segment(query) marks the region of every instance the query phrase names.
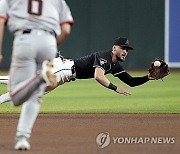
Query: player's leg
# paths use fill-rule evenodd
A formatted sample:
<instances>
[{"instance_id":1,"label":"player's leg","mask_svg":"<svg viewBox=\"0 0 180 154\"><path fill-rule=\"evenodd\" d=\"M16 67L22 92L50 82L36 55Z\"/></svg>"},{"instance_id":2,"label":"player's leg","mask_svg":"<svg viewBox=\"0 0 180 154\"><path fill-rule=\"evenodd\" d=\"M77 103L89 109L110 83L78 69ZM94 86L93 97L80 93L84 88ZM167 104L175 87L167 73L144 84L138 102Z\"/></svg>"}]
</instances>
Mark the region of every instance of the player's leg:
<instances>
[{"instance_id":1,"label":"player's leg","mask_svg":"<svg viewBox=\"0 0 180 154\"><path fill-rule=\"evenodd\" d=\"M64 83L69 81L75 78L75 71L73 70L74 62L72 60L68 60L62 61L60 57L53 59L53 63L54 67L55 67L54 72L57 78L58 85L56 86L60 85L64 84ZM0 95L0 104L2 104L11 100L9 93L10 92ZM0 83L5 81L6 81L7 84L9 77L10 76L0 76ZM47 86L45 92L46 95L48 93L57 87L51 87Z\"/></svg>"},{"instance_id":2,"label":"player's leg","mask_svg":"<svg viewBox=\"0 0 180 154\"><path fill-rule=\"evenodd\" d=\"M62 84L63 84L63 83L66 79L67 78L69 77L69 81L71 76L72 76L72 72L70 71L72 66L74 65L72 64L71 63L67 69L67 67L65 68L63 63L61 59L59 58L54 58L53 60L53 64L55 68L54 73L56 74L58 81L56 81L60 84L58 85ZM11 100L9 92L6 93L1 95L0 96L0 104L1 104L11 101ZM0 83L6 83L7 85L9 78L9 76L0 76ZM51 91L55 88L57 87L53 87L47 86L45 92L45 94L49 93ZM22 92L27 93L25 90Z\"/></svg>"},{"instance_id":3,"label":"player's leg","mask_svg":"<svg viewBox=\"0 0 180 154\"><path fill-rule=\"evenodd\" d=\"M49 61L45 61L43 67L43 68L41 73L36 74L36 76L29 80L24 80L26 81L22 82L17 86L16 85L16 90L14 87L14 91L10 93L10 95L14 105L16 106L20 105L24 102L29 99L29 98L34 92L41 84L49 85L51 87L55 87L57 84L56 78L54 74L53 73L52 67L50 62Z\"/></svg>"},{"instance_id":4,"label":"player's leg","mask_svg":"<svg viewBox=\"0 0 180 154\"><path fill-rule=\"evenodd\" d=\"M40 104L34 101L27 101L22 105L22 109L18 123L16 135L16 143L14 148L17 150L28 150L30 149L30 145L29 140L31 134L31 130L38 115L40 107Z\"/></svg>"},{"instance_id":5,"label":"player's leg","mask_svg":"<svg viewBox=\"0 0 180 154\"><path fill-rule=\"evenodd\" d=\"M62 60L59 56L58 58L55 58L53 59L53 63L55 68L55 72L54 72L57 78L58 85L61 85L65 83L66 82L70 82L71 80L75 80L76 74L75 72L74 61L70 59L66 59Z\"/></svg>"},{"instance_id":6,"label":"player's leg","mask_svg":"<svg viewBox=\"0 0 180 154\"><path fill-rule=\"evenodd\" d=\"M10 95L8 91L7 93L0 95L0 104L1 104L11 101Z\"/></svg>"},{"instance_id":7,"label":"player's leg","mask_svg":"<svg viewBox=\"0 0 180 154\"><path fill-rule=\"evenodd\" d=\"M17 105L20 105L20 103L23 103L23 101L21 97L23 97L23 94L20 94L23 92L24 88L28 87L31 82L33 82L33 79L37 78L36 71L36 63L34 59L36 55L36 51L33 47L33 46L32 42L29 42L29 35L17 35L13 43L13 51L11 64L10 73L10 80L9 84L10 90L10 94L12 101L15 106ZM19 101L19 104L17 102ZM28 45L28 49L27 47Z\"/></svg>"},{"instance_id":8,"label":"player's leg","mask_svg":"<svg viewBox=\"0 0 180 154\"><path fill-rule=\"evenodd\" d=\"M16 137L15 139L16 141L14 148L17 150L28 150L30 149L30 145L29 140L31 132L31 128L27 128L30 126L33 126L39 111L40 105L39 103L35 102L26 101L22 106L22 109L18 123ZM32 120L29 120L30 119Z\"/></svg>"},{"instance_id":9,"label":"player's leg","mask_svg":"<svg viewBox=\"0 0 180 154\"><path fill-rule=\"evenodd\" d=\"M56 48L56 43L55 45L56 39L51 36L51 40L53 38L53 44L47 36L42 37L35 35L31 34L33 35L23 35L17 36L14 42L13 55L12 61L11 65L10 76L12 80L10 80L10 94L13 104L16 106L20 105L27 100L38 87L42 84L46 84L47 80L48 80L52 81L51 77L54 77L51 63L46 62L46 63L43 68L43 70L37 73L37 64L41 67L44 60L49 59L53 59L56 53L55 46ZM41 50L39 46L44 46L43 51ZM47 44L42 44L41 42L45 42ZM30 43L29 40L34 41ZM38 51L42 51L42 55L40 52ZM53 50L52 49L51 51L52 47L54 47ZM36 59L34 58L37 57Z\"/></svg>"},{"instance_id":10,"label":"player's leg","mask_svg":"<svg viewBox=\"0 0 180 154\"><path fill-rule=\"evenodd\" d=\"M28 150L30 149L30 145L29 141L31 134L32 129L34 125L34 124L39 112L41 100L40 96L42 95L42 92L44 88L42 85L40 89L35 91L37 92L27 101L22 105L22 108L20 116L18 123L16 135L16 143L14 148L17 150Z\"/></svg>"},{"instance_id":11,"label":"player's leg","mask_svg":"<svg viewBox=\"0 0 180 154\"><path fill-rule=\"evenodd\" d=\"M27 149L27 151L30 147L28 146L31 144L27 144L29 139L31 135L31 131L33 127L35 121L39 111L40 103L38 103L44 92L46 85L47 84L41 84L31 95L29 98L23 105L21 113L20 118L17 129L16 137L17 141L15 145L15 149L19 150L22 149L22 150ZM42 65L41 64L43 63L44 59L53 59L56 53L56 45L53 46L51 41L50 44L50 46L48 43L50 39L47 39L47 42L44 43L44 48L43 50L41 46L40 49L42 49L38 51L38 55L36 59L37 60L36 64L38 64L37 66L37 70L41 70ZM39 44L41 44L42 40L43 39L38 40L41 41ZM55 43L55 38L54 40L54 45ZM37 40L36 42L38 42ZM38 43L36 44L38 45Z\"/></svg>"}]
</instances>

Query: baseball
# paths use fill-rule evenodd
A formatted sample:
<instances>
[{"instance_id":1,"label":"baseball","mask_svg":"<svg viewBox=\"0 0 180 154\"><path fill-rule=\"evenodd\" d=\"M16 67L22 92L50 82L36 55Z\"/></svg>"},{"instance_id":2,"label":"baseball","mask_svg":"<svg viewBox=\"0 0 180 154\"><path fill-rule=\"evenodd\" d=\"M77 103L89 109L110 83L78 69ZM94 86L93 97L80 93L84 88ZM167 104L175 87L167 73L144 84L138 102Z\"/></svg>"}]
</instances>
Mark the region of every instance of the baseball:
<instances>
[{"instance_id":1,"label":"baseball","mask_svg":"<svg viewBox=\"0 0 180 154\"><path fill-rule=\"evenodd\" d=\"M154 66L159 67L161 65L160 61L155 61L154 64Z\"/></svg>"}]
</instances>

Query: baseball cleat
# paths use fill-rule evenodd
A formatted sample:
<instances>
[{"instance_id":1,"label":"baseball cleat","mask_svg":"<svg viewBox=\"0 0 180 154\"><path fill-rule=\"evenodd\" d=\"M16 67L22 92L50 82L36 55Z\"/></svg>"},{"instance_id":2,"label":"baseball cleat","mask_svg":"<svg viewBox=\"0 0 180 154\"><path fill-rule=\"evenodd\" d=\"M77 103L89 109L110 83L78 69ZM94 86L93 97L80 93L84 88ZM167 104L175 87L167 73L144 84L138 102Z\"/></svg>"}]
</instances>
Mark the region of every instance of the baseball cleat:
<instances>
[{"instance_id":1,"label":"baseball cleat","mask_svg":"<svg viewBox=\"0 0 180 154\"><path fill-rule=\"evenodd\" d=\"M28 138L27 138L24 136L20 136L16 138L16 143L14 147L15 150L30 150L31 147L29 142Z\"/></svg>"},{"instance_id":2,"label":"baseball cleat","mask_svg":"<svg viewBox=\"0 0 180 154\"><path fill-rule=\"evenodd\" d=\"M43 78L47 84L49 86L53 88L57 86L57 81L56 74L55 76L53 71L54 67L53 64L51 61L45 60L42 65L42 74Z\"/></svg>"}]
</instances>

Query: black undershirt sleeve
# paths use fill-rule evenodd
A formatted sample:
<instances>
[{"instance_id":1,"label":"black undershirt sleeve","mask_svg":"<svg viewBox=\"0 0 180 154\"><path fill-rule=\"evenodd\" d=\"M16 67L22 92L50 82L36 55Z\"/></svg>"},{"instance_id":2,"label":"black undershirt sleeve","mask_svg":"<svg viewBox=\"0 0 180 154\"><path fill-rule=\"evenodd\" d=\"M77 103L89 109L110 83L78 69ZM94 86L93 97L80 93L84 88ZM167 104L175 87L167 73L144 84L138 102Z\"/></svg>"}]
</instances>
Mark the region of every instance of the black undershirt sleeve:
<instances>
[{"instance_id":1,"label":"black undershirt sleeve","mask_svg":"<svg viewBox=\"0 0 180 154\"><path fill-rule=\"evenodd\" d=\"M138 86L143 84L147 82L148 80L149 82L148 75L141 77L133 77L129 74L126 72L122 72L124 73L121 73L115 76L117 77L122 81L131 87Z\"/></svg>"}]
</instances>

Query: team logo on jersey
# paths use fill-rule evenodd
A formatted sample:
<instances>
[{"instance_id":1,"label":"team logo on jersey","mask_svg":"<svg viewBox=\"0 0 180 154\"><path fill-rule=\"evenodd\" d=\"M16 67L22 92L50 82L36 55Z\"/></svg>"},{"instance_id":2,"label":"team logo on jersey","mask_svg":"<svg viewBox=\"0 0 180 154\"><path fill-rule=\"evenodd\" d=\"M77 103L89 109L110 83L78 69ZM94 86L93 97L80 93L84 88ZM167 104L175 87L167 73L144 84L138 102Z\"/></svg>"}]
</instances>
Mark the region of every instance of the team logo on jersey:
<instances>
[{"instance_id":1,"label":"team logo on jersey","mask_svg":"<svg viewBox=\"0 0 180 154\"><path fill-rule=\"evenodd\" d=\"M100 58L100 65L105 65L103 64L107 63L107 60L106 60L102 58Z\"/></svg>"}]
</instances>

